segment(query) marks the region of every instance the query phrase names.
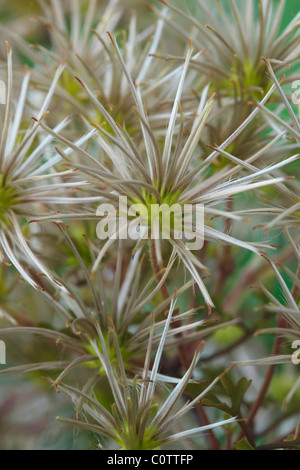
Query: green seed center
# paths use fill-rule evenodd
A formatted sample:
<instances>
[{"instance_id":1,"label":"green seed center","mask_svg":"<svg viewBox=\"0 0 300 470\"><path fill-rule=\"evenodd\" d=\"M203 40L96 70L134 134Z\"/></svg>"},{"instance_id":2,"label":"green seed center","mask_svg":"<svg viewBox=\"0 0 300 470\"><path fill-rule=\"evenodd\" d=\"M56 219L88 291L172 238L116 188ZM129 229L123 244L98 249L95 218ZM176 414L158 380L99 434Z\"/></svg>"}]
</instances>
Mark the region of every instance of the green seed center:
<instances>
[{"instance_id":1,"label":"green seed center","mask_svg":"<svg viewBox=\"0 0 300 470\"><path fill-rule=\"evenodd\" d=\"M7 209L17 204L17 200L15 196L15 188L9 187L5 182L4 184L3 176L4 175L0 174L0 221L4 219Z\"/></svg>"}]
</instances>

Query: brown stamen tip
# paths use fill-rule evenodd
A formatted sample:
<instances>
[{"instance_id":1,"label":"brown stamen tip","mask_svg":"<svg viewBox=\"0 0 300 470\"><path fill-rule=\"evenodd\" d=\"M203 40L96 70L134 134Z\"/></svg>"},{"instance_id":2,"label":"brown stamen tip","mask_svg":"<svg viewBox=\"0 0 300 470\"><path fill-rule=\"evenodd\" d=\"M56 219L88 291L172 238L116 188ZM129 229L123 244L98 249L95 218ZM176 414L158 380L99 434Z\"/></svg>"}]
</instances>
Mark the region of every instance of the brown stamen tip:
<instances>
[{"instance_id":1,"label":"brown stamen tip","mask_svg":"<svg viewBox=\"0 0 300 470\"><path fill-rule=\"evenodd\" d=\"M266 66L270 66L270 64L266 58L262 56L261 55L261 59L268 65Z\"/></svg>"},{"instance_id":2,"label":"brown stamen tip","mask_svg":"<svg viewBox=\"0 0 300 470\"><path fill-rule=\"evenodd\" d=\"M260 286L258 285L253 285L249 287L251 288L249 289L255 289L262 290Z\"/></svg>"},{"instance_id":3,"label":"brown stamen tip","mask_svg":"<svg viewBox=\"0 0 300 470\"><path fill-rule=\"evenodd\" d=\"M208 144L205 146L215 151L219 151L217 150L219 149L211 145Z\"/></svg>"},{"instance_id":4,"label":"brown stamen tip","mask_svg":"<svg viewBox=\"0 0 300 470\"><path fill-rule=\"evenodd\" d=\"M53 223L55 225L61 230L62 227L68 229L69 227L69 226L61 222L54 221L50 222Z\"/></svg>"},{"instance_id":5,"label":"brown stamen tip","mask_svg":"<svg viewBox=\"0 0 300 470\"><path fill-rule=\"evenodd\" d=\"M42 376L41 375L40 379L45 381L51 384L52 386L52 382L49 378Z\"/></svg>"},{"instance_id":6,"label":"brown stamen tip","mask_svg":"<svg viewBox=\"0 0 300 470\"><path fill-rule=\"evenodd\" d=\"M107 33L113 45L115 46L115 43L113 38L110 32L108 30Z\"/></svg>"},{"instance_id":7,"label":"brown stamen tip","mask_svg":"<svg viewBox=\"0 0 300 470\"><path fill-rule=\"evenodd\" d=\"M148 3L145 4L146 8L147 8L152 12L154 12L154 10L152 6Z\"/></svg>"},{"instance_id":8,"label":"brown stamen tip","mask_svg":"<svg viewBox=\"0 0 300 470\"><path fill-rule=\"evenodd\" d=\"M94 313L95 312L91 312L91 315L94 322L96 326L98 326Z\"/></svg>"},{"instance_id":9,"label":"brown stamen tip","mask_svg":"<svg viewBox=\"0 0 300 470\"><path fill-rule=\"evenodd\" d=\"M258 252L259 252L261 256L266 257L267 255L267 253L261 250L258 250Z\"/></svg>"},{"instance_id":10,"label":"brown stamen tip","mask_svg":"<svg viewBox=\"0 0 300 470\"><path fill-rule=\"evenodd\" d=\"M261 254L261 255L271 266L271 262L270 259L265 255L267 254Z\"/></svg>"},{"instance_id":11,"label":"brown stamen tip","mask_svg":"<svg viewBox=\"0 0 300 470\"><path fill-rule=\"evenodd\" d=\"M79 82L81 86L85 89L85 85L84 84L79 77L75 76L74 78Z\"/></svg>"}]
</instances>

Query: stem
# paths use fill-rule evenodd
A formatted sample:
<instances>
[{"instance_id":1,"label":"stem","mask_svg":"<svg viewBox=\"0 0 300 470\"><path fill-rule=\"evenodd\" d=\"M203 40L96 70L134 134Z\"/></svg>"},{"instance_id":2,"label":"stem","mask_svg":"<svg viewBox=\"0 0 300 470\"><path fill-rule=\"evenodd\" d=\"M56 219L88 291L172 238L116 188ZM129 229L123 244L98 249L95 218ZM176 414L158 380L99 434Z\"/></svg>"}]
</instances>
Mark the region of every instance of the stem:
<instances>
[{"instance_id":1,"label":"stem","mask_svg":"<svg viewBox=\"0 0 300 470\"><path fill-rule=\"evenodd\" d=\"M293 444L295 444L295 448L297 446L299 446L299 442L297 440L291 441L284 441L280 440L270 444L260 446L255 449L258 450L267 450L286 449L293 449Z\"/></svg>"},{"instance_id":2,"label":"stem","mask_svg":"<svg viewBox=\"0 0 300 470\"><path fill-rule=\"evenodd\" d=\"M256 439L257 438L260 438L265 436L269 433L273 431L275 428L286 420L287 420L294 416L297 413L294 411L292 412L288 412L284 415L279 416L278 418L269 424L266 428L255 434Z\"/></svg>"},{"instance_id":3,"label":"stem","mask_svg":"<svg viewBox=\"0 0 300 470\"><path fill-rule=\"evenodd\" d=\"M208 418L204 408L202 404L200 403L199 402L196 406L197 411L202 422L205 426L210 424L210 422ZM218 441L216 438L214 433L212 429L211 428L208 432L211 443L213 450L220 450L220 446Z\"/></svg>"},{"instance_id":4,"label":"stem","mask_svg":"<svg viewBox=\"0 0 300 470\"><path fill-rule=\"evenodd\" d=\"M230 429L227 431L226 442L226 450L231 450L232 446L232 433Z\"/></svg>"},{"instance_id":5,"label":"stem","mask_svg":"<svg viewBox=\"0 0 300 470\"><path fill-rule=\"evenodd\" d=\"M272 364L274 365L269 366L267 373L259 394L256 401L251 408L250 413L248 419L248 426L252 427L255 417L267 393L272 379L276 368L276 364ZM275 340L273 348L272 355L279 355L280 351L283 340L282 338L277 336ZM283 325L279 320L277 325L283 327Z\"/></svg>"},{"instance_id":6,"label":"stem","mask_svg":"<svg viewBox=\"0 0 300 470\"><path fill-rule=\"evenodd\" d=\"M269 366L266 376L259 394L256 401L251 408L250 413L248 419L248 425L250 428L253 427L254 420L257 413L267 393L274 374L276 368L276 364L272 364L274 365ZM280 354L281 346L284 338L277 336L276 337L273 348L272 355L276 355ZM296 302L299 292L299 288L295 283L292 290L292 295ZM287 322L279 316L277 322L278 327L284 328L287 327ZM300 280L300 264L298 267L297 276ZM299 432L300 431L297 426L296 432L297 434L297 428Z\"/></svg>"},{"instance_id":7,"label":"stem","mask_svg":"<svg viewBox=\"0 0 300 470\"><path fill-rule=\"evenodd\" d=\"M157 260L155 249L155 245L153 240L151 240L150 245L150 253L153 270L159 283L162 277L163 266L160 266ZM189 363L184 345L178 345L179 358L185 370L188 370L189 366ZM200 402L196 406L196 408L203 425L209 425L210 423L203 406ZM211 428L208 432L212 447L215 450L219 450L220 446L218 442L212 429ZM166 283L164 282L161 289L164 299L167 300L171 297L170 296ZM172 328L178 328L182 323L178 320L176 323L172 322L171 325Z\"/></svg>"}]
</instances>

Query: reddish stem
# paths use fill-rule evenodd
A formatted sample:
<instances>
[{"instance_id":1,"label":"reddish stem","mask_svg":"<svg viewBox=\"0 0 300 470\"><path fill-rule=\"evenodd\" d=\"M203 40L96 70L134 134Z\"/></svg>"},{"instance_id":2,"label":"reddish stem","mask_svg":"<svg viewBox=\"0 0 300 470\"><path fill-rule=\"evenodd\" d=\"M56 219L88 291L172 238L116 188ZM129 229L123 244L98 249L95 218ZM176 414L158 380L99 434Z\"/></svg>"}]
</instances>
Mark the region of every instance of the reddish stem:
<instances>
[{"instance_id":1,"label":"reddish stem","mask_svg":"<svg viewBox=\"0 0 300 470\"><path fill-rule=\"evenodd\" d=\"M160 281L162 277L163 266L159 266L156 255L153 241L150 246L151 258L153 269L158 281ZM189 366L189 362L187 357L186 350L183 345L178 345L179 356L180 360L185 370L188 370ZM202 422L205 426L211 424L207 416L203 406L200 402L196 406L197 411ZM216 438L212 429L211 428L208 432L212 447L215 450L219 450L220 446ZM161 291L163 296L165 300L169 300L170 296L166 283L163 283ZM182 322L178 321L171 323L171 327L174 328L179 327Z\"/></svg>"}]
</instances>

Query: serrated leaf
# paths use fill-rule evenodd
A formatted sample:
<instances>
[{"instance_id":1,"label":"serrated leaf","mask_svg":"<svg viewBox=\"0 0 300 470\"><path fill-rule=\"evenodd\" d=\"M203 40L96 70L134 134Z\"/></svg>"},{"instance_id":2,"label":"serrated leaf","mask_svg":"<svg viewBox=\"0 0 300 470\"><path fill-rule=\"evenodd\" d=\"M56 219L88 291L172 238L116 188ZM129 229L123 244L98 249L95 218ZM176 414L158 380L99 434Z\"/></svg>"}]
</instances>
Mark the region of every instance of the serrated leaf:
<instances>
[{"instance_id":1,"label":"serrated leaf","mask_svg":"<svg viewBox=\"0 0 300 470\"><path fill-rule=\"evenodd\" d=\"M242 401L246 392L251 385L252 381L245 378L241 378L236 385L235 385L230 377L225 375L221 380L222 385L231 399L232 404L232 408L234 415L240 415L240 409Z\"/></svg>"}]
</instances>

